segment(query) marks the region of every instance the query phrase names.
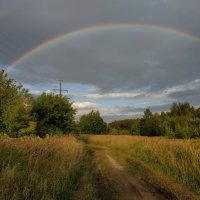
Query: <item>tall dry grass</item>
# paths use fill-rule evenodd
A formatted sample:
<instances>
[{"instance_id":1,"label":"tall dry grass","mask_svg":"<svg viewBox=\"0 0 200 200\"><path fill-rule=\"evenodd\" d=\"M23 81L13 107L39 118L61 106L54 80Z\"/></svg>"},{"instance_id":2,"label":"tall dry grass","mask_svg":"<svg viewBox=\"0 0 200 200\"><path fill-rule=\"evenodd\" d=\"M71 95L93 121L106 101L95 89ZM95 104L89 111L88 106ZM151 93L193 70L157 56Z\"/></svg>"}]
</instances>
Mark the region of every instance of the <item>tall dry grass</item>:
<instances>
[{"instance_id":1,"label":"tall dry grass","mask_svg":"<svg viewBox=\"0 0 200 200\"><path fill-rule=\"evenodd\" d=\"M84 152L83 144L77 140L72 136L66 136L64 137L49 137L44 139L36 138L22 138L16 139L5 137L0 137L0 199L4 200L33 199L43 200L60 199L71 199L74 190L75 184L79 179L81 171L81 164Z\"/></svg>"},{"instance_id":2,"label":"tall dry grass","mask_svg":"<svg viewBox=\"0 0 200 200\"><path fill-rule=\"evenodd\" d=\"M177 181L186 185L192 190L199 194L200 194L200 139L186 140L173 140L162 137L156 137L152 138L137 136L89 136L89 142L97 144L107 146L126 154L132 156L137 159L141 160L156 170L158 170L167 175L171 176Z\"/></svg>"}]
</instances>

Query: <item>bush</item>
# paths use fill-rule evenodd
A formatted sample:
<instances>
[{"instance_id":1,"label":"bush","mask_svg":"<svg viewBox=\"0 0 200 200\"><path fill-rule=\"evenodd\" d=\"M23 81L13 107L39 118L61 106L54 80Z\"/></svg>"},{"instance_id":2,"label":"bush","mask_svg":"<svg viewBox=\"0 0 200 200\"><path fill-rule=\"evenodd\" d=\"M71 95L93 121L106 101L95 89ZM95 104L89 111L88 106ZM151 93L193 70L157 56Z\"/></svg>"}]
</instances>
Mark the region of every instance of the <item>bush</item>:
<instances>
[{"instance_id":1,"label":"bush","mask_svg":"<svg viewBox=\"0 0 200 200\"><path fill-rule=\"evenodd\" d=\"M39 96L33 101L33 114L35 117L37 121L37 133L38 135L43 137L47 134L51 135L54 134L61 134L71 132L74 128L74 116L76 112L73 108L69 98L65 97L66 96L60 97L59 95L55 95L51 93L49 94L44 93Z\"/></svg>"},{"instance_id":2,"label":"bush","mask_svg":"<svg viewBox=\"0 0 200 200\"><path fill-rule=\"evenodd\" d=\"M85 115L81 116L80 121L78 125L78 128L80 133L93 134L98 134L107 133L107 126L105 122L103 120L98 111L91 111L90 113Z\"/></svg>"}]
</instances>

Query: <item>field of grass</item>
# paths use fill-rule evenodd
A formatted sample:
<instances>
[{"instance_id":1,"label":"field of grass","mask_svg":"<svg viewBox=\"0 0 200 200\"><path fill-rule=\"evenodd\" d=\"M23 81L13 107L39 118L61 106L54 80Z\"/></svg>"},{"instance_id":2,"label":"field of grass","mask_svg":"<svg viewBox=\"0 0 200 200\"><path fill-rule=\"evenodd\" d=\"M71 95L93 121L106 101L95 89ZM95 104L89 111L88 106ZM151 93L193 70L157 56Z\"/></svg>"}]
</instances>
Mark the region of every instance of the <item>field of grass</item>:
<instances>
[{"instance_id":1,"label":"field of grass","mask_svg":"<svg viewBox=\"0 0 200 200\"><path fill-rule=\"evenodd\" d=\"M156 137L152 138L137 136L103 136L88 136L89 143L106 146L137 159L143 162L150 167L155 170L159 171L164 174L173 178L179 183L183 184L190 188L190 190L196 192L194 193L200 194L200 140L171 140L163 137Z\"/></svg>"},{"instance_id":2,"label":"field of grass","mask_svg":"<svg viewBox=\"0 0 200 200\"><path fill-rule=\"evenodd\" d=\"M186 185L193 192L200 194L200 140L171 140L166 138L158 137L151 138L136 136L118 136L98 135L83 136L81 141L71 135L59 137L47 137L43 139L35 137L18 138L16 139L4 136L0 137L0 199L7 200L21 200L25 199L40 200L55 200L60 199L73 200L77 199L82 200L113 199L120 199L120 194L121 188L117 189L118 185L114 177L112 169L105 157L105 147L109 147L113 152L113 156L118 154L119 158L133 158L151 168L153 172L159 171L163 174L173 178L177 182ZM140 163L138 164L131 161L127 163L134 171L134 166L143 170L145 169ZM105 146L100 148L95 150L95 145ZM94 145L85 145L84 141Z\"/></svg>"},{"instance_id":3,"label":"field of grass","mask_svg":"<svg viewBox=\"0 0 200 200\"><path fill-rule=\"evenodd\" d=\"M14 139L6 137L0 137L0 199L5 200L31 199L35 200L68 199L72 199L78 192L79 183L85 169L87 153L85 149L84 144L72 136L65 136L61 137L48 137L44 139L27 137L25 138ZM94 189L92 183L87 181L84 189L86 194L81 194L83 200L85 195L86 195L85 199L95 199Z\"/></svg>"}]
</instances>

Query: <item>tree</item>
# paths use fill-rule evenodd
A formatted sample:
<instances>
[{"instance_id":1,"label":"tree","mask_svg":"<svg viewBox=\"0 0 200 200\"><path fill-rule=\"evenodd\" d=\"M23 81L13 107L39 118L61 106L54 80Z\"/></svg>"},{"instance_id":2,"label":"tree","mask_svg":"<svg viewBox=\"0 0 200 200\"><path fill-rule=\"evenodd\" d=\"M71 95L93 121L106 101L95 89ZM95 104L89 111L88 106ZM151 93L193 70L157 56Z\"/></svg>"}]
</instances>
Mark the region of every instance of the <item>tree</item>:
<instances>
[{"instance_id":1,"label":"tree","mask_svg":"<svg viewBox=\"0 0 200 200\"><path fill-rule=\"evenodd\" d=\"M141 125L141 135L146 136L159 136L164 134L164 133L162 129L162 125L161 118L157 113L155 114L154 114L149 110L151 109L147 109L144 111L144 115L142 119L141 120L140 127Z\"/></svg>"},{"instance_id":2,"label":"tree","mask_svg":"<svg viewBox=\"0 0 200 200\"><path fill-rule=\"evenodd\" d=\"M19 136L28 135L34 133L35 129L35 125L34 118L30 116L32 104L32 96L27 92L29 91L25 89L21 86L23 85L18 85L14 79L10 79L3 69L1 72L0 70L0 132L8 134L10 136L18 137Z\"/></svg>"},{"instance_id":3,"label":"tree","mask_svg":"<svg viewBox=\"0 0 200 200\"><path fill-rule=\"evenodd\" d=\"M190 115L190 116L194 115L194 108L191 106L190 105L188 102L182 103L178 103L174 102L171 106L170 111L171 115L174 116L183 116Z\"/></svg>"},{"instance_id":4,"label":"tree","mask_svg":"<svg viewBox=\"0 0 200 200\"><path fill-rule=\"evenodd\" d=\"M32 112L36 119L37 123L37 129L38 135L42 137L48 134L52 135L53 134L60 134L67 133L73 130L74 128L74 116L76 112L72 107L72 103L68 97L63 96L55 95L51 93L49 94L43 93L35 99L34 98L33 105L33 110Z\"/></svg>"},{"instance_id":5,"label":"tree","mask_svg":"<svg viewBox=\"0 0 200 200\"><path fill-rule=\"evenodd\" d=\"M138 135L140 134L139 130L140 131L139 127L140 121L140 119L125 119L123 120L116 120L108 124L109 128L109 134L126 135Z\"/></svg>"},{"instance_id":6,"label":"tree","mask_svg":"<svg viewBox=\"0 0 200 200\"><path fill-rule=\"evenodd\" d=\"M88 114L86 114L82 116L81 117L78 125L80 133L91 134L102 134L107 132L107 127L106 123L105 123L100 115L99 111L92 111Z\"/></svg>"}]
</instances>

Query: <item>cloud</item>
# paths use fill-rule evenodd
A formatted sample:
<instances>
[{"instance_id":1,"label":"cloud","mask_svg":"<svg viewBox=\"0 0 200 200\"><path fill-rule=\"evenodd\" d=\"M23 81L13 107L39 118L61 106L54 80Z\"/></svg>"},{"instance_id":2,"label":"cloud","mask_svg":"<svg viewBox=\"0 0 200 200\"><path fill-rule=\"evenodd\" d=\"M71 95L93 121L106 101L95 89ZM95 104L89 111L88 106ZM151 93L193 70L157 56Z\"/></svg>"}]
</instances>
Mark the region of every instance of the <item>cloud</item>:
<instances>
[{"instance_id":1,"label":"cloud","mask_svg":"<svg viewBox=\"0 0 200 200\"><path fill-rule=\"evenodd\" d=\"M121 108L124 113L135 113L140 114L141 117L141 113L143 115L145 109L148 108L153 112L157 112L159 113L163 111L166 112L164 111L169 111L171 104L165 104L156 106L138 107L130 106L125 106Z\"/></svg>"},{"instance_id":2,"label":"cloud","mask_svg":"<svg viewBox=\"0 0 200 200\"><path fill-rule=\"evenodd\" d=\"M146 89L135 92L121 92L115 93L117 92L109 93L103 93L105 94L98 93L94 93L83 95L83 97L90 99L108 99L106 100L113 99L148 99L163 99L170 98L174 99L181 98L183 99L189 96L191 96L199 94L200 86L200 79L197 79L181 85L171 86L173 87L168 87L162 90L153 91Z\"/></svg>"},{"instance_id":3,"label":"cloud","mask_svg":"<svg viewBox=\"0 0 200 200\"><path fill-rule=\"evenodd\" d=\"M19 56L33 47L45 40L65 32L97 24L101 24L117 22L135 22L142 23L157 24L169 27L180 29L198 36L200 33L199 22L200 14L199 12L200 2L196 0L184 0L180 1L168 0L169 1L161 0L133 0L135 1L127 0L122 1L106 0L67 0L69 1L61 0L37 0L33 1L21 0L12 1L6 0L0 0L0 15L11 8L16 5L18 9L9 11L0 22L1 29L0 36L0 42L3 49L0 52L1 63L2 62L8 65L15 57Z\"/></svg>"},{"instance_id":4,"label":"cloud","mask_svg":"<svg viewBox=\"0 0 200 200\"><path fill-rule=\"evenodd\" d=\"M87 89L82 90L77 86L72 88L70 92L76 99L79 110L78 114L90 111L91 108L100 109L105 117L123 117L139 116L144 106L155 106L153 110L160 110L156 106L162 105L164 110L173 101L188 101L194 105L199 105L200 99L199 91L200 63L200 41L187 38L173 32L163 32L156 30L120 29L89 33L44 49L20 64L14 69L9 69L9 75L26 85L34 95L38 95L40 91L46 91L55 88L54 83L61 79L67 84L85 85L95 89L91 92ZM4 16L0 21L0 55L1 69L5 65L9 66L14 60L41 43L62 34L87 27L103 24L122 23L139 23L169 27L180 30L192 35L200 36L200 29L199 22L200 14L199 10L200 1L194 0L184 0L180 1L168 0L126 0L122 1L106 0L37 0L33 1L21 0L12 1L8 0L0 0L0 13ZM17 4L17 9L4 15L6 9ZM94 105L85 103L93 103Z\"/></svg>"},{"instance_id":5,"label":"cloud","mask_svg":"<svg viewBox=\"0 0 200 200\"><path fill-rule=\"evenodd\" d=\"M89 34L79 38L64 42L61 44L44 50L17 66L18 73L15 77L32 84L44 81L44 77L48 78L50 81L62 79L70 83L74 82L84 84L95 86L102 93L107 93L116 90L122 92L128 90L135 90L147 87L150 87L151 91L164 89L170 87L182 84L186 81L191 81L200 77L200 67L198 67L200 62L200 57L194 54L200 51L200 45L192 41L163 33L159 33L145 30L145 31L126 30L122 31L118 30L106 31L96 34Z\"/></svg>"},{"instance_id":6,"label":"cloud","mask_svg":"<svg viewBox=\"0 0 200 200\"><path fill-rule=\"evenodd\" d=\"M149 30L137 30L111 31L105 31L101 33L91 34L65 42L40 52L28 60L27 62L21 63L13 73L18 80L32 84L36 84L46 82L52 82L59 79L63 79L69 82L92 85L97 87L101 93L107 93L117 89L121 91L138 89L148 86L153 90L162 89L184 83L185 80L190 81L196 79L200 76L199 58L200 46L200 42L182 38L177 35ZM10 62L18 55L19 56L39 43L63 33L84 27L100 24L116 22L131 22L155 24L160 24L164 26L179 28L188 32L200 34L200 30L199 26L195 26L200 16L198 7L200 3L193 0L189 2L185 0L181 2L153 0L148 1L142 0L131 1L127 0L113 4L113 0L71 0L67 1L61 0L56 1L56 3L52 0L41 0L28 3L24 0L20 0L20 14L13 12L13 14L7 17L5 21L0 21L1 29L0 38L1 46L0 55L3 63ZM23 8L29 6L29 13ZM7 4L5 0L2 0L2 5Z\"/></svg>"},{"instance_id":7,"label":"cloud","mask_svg":"<svg viewBox=\"0 0 200 200\"><path fill-rule=\"evenodd\" d=\"M136 98L142 95L144 93L137 92L139 93L135 92L137 93L113 93L97 94L99 93L93 94L88 94L84 95L85 98L94 99L121 99L121 98L123 99Z\"/></svg>"},{"instance_id":8,"label":"cloud","mask_svg":"<svg viewBox=\"0 0 200 200\"><path fill-rule=\"evenodd\" d=\"M73 103L73 107L76 109L80 110L84 110L93 109L97 107L97 104L96 103L88 102L76 102L78 103Z\"/></svg>"},{"instance_id":9,"label":"cloud","mask_svg":"<svg viewBox=\"0 0 200 200\"><path fill-rule=\"evenodd\" d=\"M199 89L200 87L200 79L196 79L194 80L184 84L175 86L170 88L165 89L163 92L166 94L172 94L178 92L182 92L188 90L192 90Z\"/></svg>"}]
</instances>

